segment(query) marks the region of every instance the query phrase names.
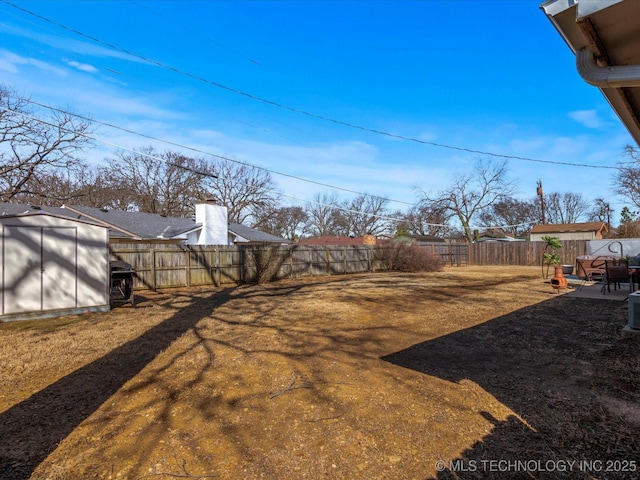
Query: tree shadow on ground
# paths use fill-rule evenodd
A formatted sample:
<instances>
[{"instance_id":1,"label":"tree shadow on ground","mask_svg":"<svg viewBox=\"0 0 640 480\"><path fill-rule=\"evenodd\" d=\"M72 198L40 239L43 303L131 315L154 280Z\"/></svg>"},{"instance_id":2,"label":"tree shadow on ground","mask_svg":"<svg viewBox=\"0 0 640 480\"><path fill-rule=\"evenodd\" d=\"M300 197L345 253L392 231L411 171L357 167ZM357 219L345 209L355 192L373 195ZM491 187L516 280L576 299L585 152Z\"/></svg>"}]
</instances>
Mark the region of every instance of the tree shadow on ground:
<instances>
[{"instance_id":1,"label":"tree shadow on ground","mask_svg":"<svg viewBox=\"0 0 640 480\"><path fill-rule=\"evenodd\" d=\"M505 422L498 421L485 412L479 412L494 424L492 432L456 459L444 459L438 479L535 478L540 479L571 478L637 478L640 458L640 424L634 424L639 417L627 417L615 408L622 405L640 414L640 354L638 338L625 337L622 332L627 316L627 303L580 299L563 296L513 312L480 325L424 342L384 357L388 362L452 382L473 381L515 412ZM562 461L577 461L571 467ZM525 465L516 461L535 461Z\"/></svg>"},{"instance_id":2,"label":"tree shadow on ground","mask_svg":"<svg viewBox=\"0 0 640 480\"><path fill-rule=\"evenodd\" d=\"M0 414L0 478L4 480L28 479L34 470L57 446L67 436L125 384L134 377L174 341L193 328L203 318L228 301L233 290L229 288L201 297L191 297L190 304L181 306L171 317L132 340L113 350L108 354L75 371Z\"/></svg>"}]
</instances>

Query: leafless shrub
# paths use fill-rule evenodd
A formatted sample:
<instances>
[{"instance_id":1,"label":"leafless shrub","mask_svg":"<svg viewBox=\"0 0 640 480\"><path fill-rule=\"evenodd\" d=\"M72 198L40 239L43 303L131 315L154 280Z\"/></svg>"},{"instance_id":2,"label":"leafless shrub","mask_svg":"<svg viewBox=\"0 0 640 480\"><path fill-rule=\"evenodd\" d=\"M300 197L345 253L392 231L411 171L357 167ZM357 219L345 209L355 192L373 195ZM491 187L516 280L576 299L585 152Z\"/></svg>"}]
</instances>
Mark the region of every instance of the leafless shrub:
<instances>
[{"instance_id":1,"label":"leafless shrub","mask_svg":"<svg viewBox=\"0 0 640 480\"><path fill-rule=\"evenodd\" d=\"M280 255L278 246L252 245L245 248L244 251L246 256L245 261L245 281L261 284L271 282L276 280L284 257Z\"/></svg>"},{"instance_id":2,"label":"leafless shrub","mask_svg":"<svg viewBox=\"0 0 640 480\"><path fill-rule=\"evenodd\" d=\"M391 242L376 250L378 258L388 270L392 270L406 272L428 272L441 271L445 263L443 259L428 252L426 248L418 245L395 242Z\"/></svg>"}]
</instances>

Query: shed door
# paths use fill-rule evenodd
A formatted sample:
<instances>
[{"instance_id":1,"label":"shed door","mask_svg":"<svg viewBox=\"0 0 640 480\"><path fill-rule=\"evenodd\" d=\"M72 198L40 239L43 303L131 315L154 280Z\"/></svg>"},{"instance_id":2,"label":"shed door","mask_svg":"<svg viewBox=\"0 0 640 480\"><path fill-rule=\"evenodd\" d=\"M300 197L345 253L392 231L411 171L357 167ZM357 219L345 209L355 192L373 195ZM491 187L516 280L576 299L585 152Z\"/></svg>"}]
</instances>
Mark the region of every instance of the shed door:
<instances>
[{"instance_id":1,"label":"shed door","mask_svg":"<svg viewBox=\"0 0 640 480\"><path fill-rule=\"evenodd\" d=\"M7 314L63 308L74 308L76 304L77 273L76 244L77 232L76 228L54 227L39 227L5 226L4 231L3 278L4 291L3 300L3 314Z\"/></svg>"},{"instance_id":2,"label":"shed door","mask_svg":"<svg viewBox=\"0 0 640 480\"><path fill-rule=\"evenodd\" d=\"M62 227L43 228L42 245L42 310L46 310L77 307L77 229L73 227L66 228Z\"/></svg>"}]
</instances>

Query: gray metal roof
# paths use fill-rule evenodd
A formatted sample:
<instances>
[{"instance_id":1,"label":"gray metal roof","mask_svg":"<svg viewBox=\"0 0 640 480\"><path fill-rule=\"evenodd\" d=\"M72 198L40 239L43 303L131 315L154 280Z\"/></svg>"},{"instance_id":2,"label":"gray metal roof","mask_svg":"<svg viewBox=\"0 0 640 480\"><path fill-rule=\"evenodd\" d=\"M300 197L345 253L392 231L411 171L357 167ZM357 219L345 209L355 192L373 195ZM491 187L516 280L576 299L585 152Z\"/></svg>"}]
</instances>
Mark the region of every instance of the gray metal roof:
<instances>
[{"instance_id":1,"label":"gray metal roof","mask_svg":"<svg viewBox=\"0 0 640 480\"><path fill-rule=\"evenodd\" d=\"M576 68L587 82L599 88L635 141L640 146L640 20L640 0L549 0L539 5L569 47L576 55Z\"/></svg>"}]
</instances>

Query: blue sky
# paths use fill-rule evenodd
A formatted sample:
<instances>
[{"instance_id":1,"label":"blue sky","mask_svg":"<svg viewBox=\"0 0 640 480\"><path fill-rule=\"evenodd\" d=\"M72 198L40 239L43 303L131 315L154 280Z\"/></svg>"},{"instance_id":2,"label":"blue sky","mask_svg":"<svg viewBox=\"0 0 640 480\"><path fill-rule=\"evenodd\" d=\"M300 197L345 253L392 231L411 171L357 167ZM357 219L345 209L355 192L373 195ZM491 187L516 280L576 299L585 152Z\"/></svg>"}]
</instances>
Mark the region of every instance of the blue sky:
<instances>
[{"instance_id":1,"label":"blue sky","mask_svg":"<svg viewBox=\"0 0 640 480\"><path fill-rule=\"evenodd\" d=\"M456 175L468 173L481 155L470 150L537 160L510 159L508 165L518 199L533 199L538 178L547 192L579 192L589 201L602 196L612 204L616 224L625 201L612 194L614 169L559 165L554 161L609 168L624 160L621 152L632 139L597 88L587 85L576 72L574 56L539 8L540 1L519 0L309 1L156 1L134 0L104 1L43 1L16 1L22 11L0 0L0 81L37 102L69 110L129 130L208 153L246 162L269 170L284 195L284 204L301 204L317 193L336 193L340 199L351 196L345 189L390 198L389 208L403 210L419 199L417 189L434 194L452 183ZM94 135L103 141L86 154L89 161L100 162L118 147L136 148L154 144L161 151L181 148L101 125ZM335 186L335 190L293 177ZM185 150L188 154L207 158L206 154ZM373 130L413 140L407 140L372 132Z\"/></svg>"}]
</instances>

